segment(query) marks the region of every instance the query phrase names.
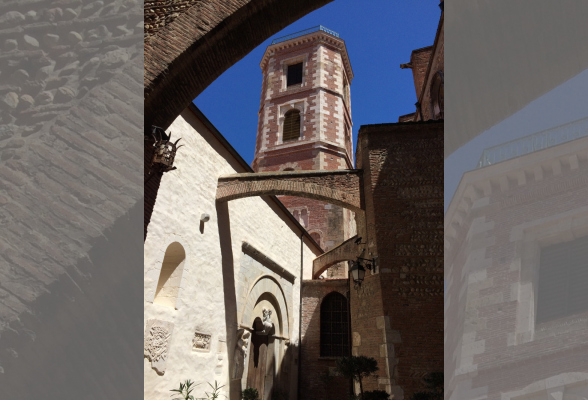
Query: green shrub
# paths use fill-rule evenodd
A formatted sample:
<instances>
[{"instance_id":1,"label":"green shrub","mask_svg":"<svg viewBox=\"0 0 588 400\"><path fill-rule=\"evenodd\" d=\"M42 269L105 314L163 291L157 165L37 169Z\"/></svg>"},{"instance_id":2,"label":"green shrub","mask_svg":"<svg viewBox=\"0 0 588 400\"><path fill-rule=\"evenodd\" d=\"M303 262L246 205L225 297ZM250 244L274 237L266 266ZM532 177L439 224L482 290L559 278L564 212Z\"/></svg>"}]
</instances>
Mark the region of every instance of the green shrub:
<instances>
[{"instance_id":1,"label":"green shrub","mask_svg":"<svg viewBox=\"0 0 588 400\"><path fill-rule=\"evenodd\" d=\"M212 392L205 392L207 398L202 398L196 399L191 393L196 385L190 380L186 380L184 383L180 383L179 389L171 389L170 391L180 394L180 397L176 397L171 400L216 400L220 398L220 389L224 386L218 386L218 383L215 381L214 387L212 384L208 383L208 385L212 388ZM170 395L174 397L174 394Z\"/></svg>"},{"instance_id":2,"label":"green shrub","mask_svg":"<svg viewBox=\"0 0 588 400\"><path fill-rule=\"evenodd\" d=\"M178 389L171 389L170 391L177 393L181 396L180 397L176 397L171 400L195 400L191 393L193 390L193 386L197 386L190 380L186 380L185 383L180 383L180 385ZM174 397L174 394L170 395Z\"/></svg>"},{"instance_id":3,"label":"green shrub","mask_svg":"<svg viewBox=\"0 0 588 400\"><path fill-rule=\"evenodd\" d=\"M375 390L373 391L367 391L363 393L363 400L388 400L390 399L390 395L385 391L381 390Z\"/></svg>"},{"instance_id":4,"label":"green shrub","mask_svg":"<svg viewBox=\"0 0 588 400\"><path fill-rule=\"evenodd\" d=\"M362 397L364 393L362 380L372 375L378 371L377 361L373 358L362 356L352 356L348 357L342 357L337 360L336 365L336 372L343 377L351 378L354 380L359 382L360 390Z\"/></svg>"},{"instance_id":5,"label":"green shrub","mask_svg":"<svg viewBox=\"0 0 588 400\"><path fill-rule=\"evenodd\" d=\"M257 389L252 388L248 388L242 391L242 399L245 400L259 400L259 394L257 390Z\"/></svg>"}]
</instances>

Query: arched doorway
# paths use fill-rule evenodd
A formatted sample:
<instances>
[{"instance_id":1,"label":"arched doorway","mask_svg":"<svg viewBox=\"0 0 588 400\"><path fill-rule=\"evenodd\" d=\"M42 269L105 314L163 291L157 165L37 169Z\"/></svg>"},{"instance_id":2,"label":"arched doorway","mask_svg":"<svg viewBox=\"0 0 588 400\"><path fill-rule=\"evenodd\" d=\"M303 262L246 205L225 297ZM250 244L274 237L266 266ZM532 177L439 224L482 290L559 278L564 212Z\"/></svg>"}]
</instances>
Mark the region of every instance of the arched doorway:
<instances>
[{"instance_id":1,"label":"arched doorway","mask_svg":"<svg viewBox=\"0 0 588 400\"><path fill-rule=\"evenodd\" d=\"M270 399L273 387L275 363L275 326L270 322L271 326L268 331L264 326L264 322L258 317L254 320L253 328L254 332L252 334L247 377L247 387L257 389L260 399Z\"/></svg>"},{"instance_id":2,"label":"arched doorway","mask_svg":"<svg viewBox=\"0 0 588 400\"><path fill-rule=\"evenodd\" d=\"M269 400L279 393L289 393L291 375L289 374L291 359L287 354L287 337L289 329L288 314L288 308L278 283L268 278L263 278L255 284L244 311L243 326L248 326L251 334L249 341L248 352L244 364L245 368L241 380L241 389L254 388L258 390L260 400ZM273 293L278 292L277 298Z\"/></svg>"}]
</instances>

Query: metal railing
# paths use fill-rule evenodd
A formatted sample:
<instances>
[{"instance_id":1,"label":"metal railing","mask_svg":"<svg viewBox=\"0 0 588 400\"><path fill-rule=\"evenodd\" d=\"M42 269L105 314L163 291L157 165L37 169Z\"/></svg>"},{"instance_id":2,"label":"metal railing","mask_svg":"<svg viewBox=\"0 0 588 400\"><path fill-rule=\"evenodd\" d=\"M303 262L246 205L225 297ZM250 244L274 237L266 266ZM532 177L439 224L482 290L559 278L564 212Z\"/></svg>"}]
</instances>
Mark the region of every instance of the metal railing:
<instances>
[{"instance_id":1,"label":"metal railing","mask_svg":"<svg viewBox=\"0 0 588 400\"><path fill-rule=\"evenodd\" d=\"M335 37L339 38L339 34L336 32L324 27L320 25L301 31L285 36L278 38L273 40L271 44L275 44L295 38L314 32L321 31L325 32Z\"/></svg>"},{"instance_id":2,"label":"metal railing","mask_svg":"<svg viewBox=\"0 0 588 400\"><path fill-rule=\"evenodd\" d=\"M557 127L546 130L533 134L496 146L484 150L477 167L480 168L518 157L553 146L561 144L576 139L588 136L588 118L579 120Z\"/></svg>"}]
</instances>

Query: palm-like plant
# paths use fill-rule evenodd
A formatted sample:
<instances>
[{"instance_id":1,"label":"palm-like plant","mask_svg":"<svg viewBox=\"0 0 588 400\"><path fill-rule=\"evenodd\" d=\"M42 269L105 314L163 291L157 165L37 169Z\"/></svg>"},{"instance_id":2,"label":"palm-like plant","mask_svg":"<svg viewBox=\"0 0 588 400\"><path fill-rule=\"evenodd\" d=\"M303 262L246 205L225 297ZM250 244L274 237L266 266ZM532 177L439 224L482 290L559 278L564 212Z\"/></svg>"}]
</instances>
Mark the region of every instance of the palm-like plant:
<instances>
[{"instance_id":1,"label":"palm-like plant","mask_svg":"<svg viewBox=\"0 0 588 400\"><path fill-rule=\"evenodd\" d=\"M197 386L190 380L186 380L185 383L180 383L180 385L178 389L171 389L170 391L177 393L182 397L176 397L171 400L195 400L191 393L193 390L193 386ZM170 395L174 397L175 394Z\"/></svg>"},{"instance_id":2,"label":"palm-like plant","mask_svg":"<svg viewBox=\"0 0 588 400\"><path fill-rule=\"evenodd\" d=\"M222 388L226 385L218 386L218 384L216 380L214 386L212 384L208 383L208 385L212 388L212 392L205 392L207 396L207 399L211 400L215 400L220 398L221 394L219 393L221 388ZM204 400L206 399L201 399Z\"/></svg>"}]
</instances>

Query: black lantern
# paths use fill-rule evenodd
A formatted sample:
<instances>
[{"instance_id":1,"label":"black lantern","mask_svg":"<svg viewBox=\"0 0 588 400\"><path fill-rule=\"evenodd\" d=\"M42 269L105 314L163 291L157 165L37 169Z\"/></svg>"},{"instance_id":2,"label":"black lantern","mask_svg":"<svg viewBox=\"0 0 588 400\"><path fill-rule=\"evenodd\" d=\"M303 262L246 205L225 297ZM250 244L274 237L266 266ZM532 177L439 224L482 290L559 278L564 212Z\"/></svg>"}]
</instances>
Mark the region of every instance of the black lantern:
<instances>
[{"instance_id":1,"label":"black lantern","mask_svg":"<svg viewBox=\"0 0 588 400\"><path fill-rule=\"evenodd\" d=\"M354 285L356 288L360 286L364 279L366 270L365 269L359 262L353 261L351 262L352 266L349 272L350 272L354 283Z\"/></svg>"},{"instance_id":2,"label":"black lantern","mask_svg":"<svg viewBox=\"0 0 588 400\"><path fill-rule=\"evenodd\" d=\"M158 167L161 172L167 172L176 169L173 164L177 149L182 146L176 146L180 139L175 142L171 142L171 132L169 137L162 128L152 126L152 134L154 141L154 145L155 149L154 156L152 161L153 165Z\"/></svg>"},{"instance_id":3,"label":"black lantern","mask_svg":"<svg viewBox=\"0 0 588 400\"><path fill-rule=\"evenodd\" d=\"M353 280L355 288L360 287L365 277L366 269L371 271L375 271L377 257L370 259L366 259L358 256L357 261L352 261L352 266L350 270L351 276Z\"/></svg>"}]
</instances>

